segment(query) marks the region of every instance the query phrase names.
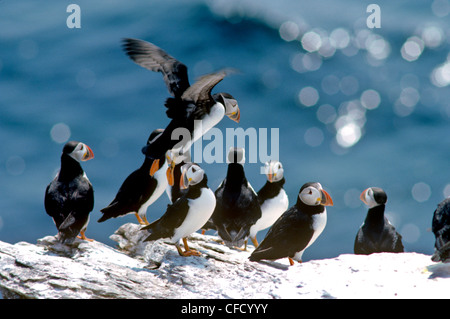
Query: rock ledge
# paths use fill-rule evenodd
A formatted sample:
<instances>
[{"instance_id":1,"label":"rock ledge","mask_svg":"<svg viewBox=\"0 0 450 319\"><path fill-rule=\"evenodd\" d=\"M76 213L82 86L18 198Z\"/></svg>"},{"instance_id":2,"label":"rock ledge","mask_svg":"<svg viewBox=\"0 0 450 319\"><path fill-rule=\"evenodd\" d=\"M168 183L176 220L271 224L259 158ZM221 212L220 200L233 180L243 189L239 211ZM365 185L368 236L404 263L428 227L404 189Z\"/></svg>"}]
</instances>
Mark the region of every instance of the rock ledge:
<instances>
[{"instance_id":1,"label":"rock ledge","mask_svg":"<svg viewBox=\"0 0 450 319\"><path fill-rule=\"evenodd\" d=\"M116 249L96 241L92 242L77 240L70 246L59 244L53 235L39 239L36 245L24 242L13 244L0 242L0 291L3 298L78 299L93 299L113 298L130 299L153 298L221 299L226 298L240 299L333 298L450 298L450 263L433 263L430 256L416 253L391 254L385 253L362 256L347 254L334 258L311 261L289 267L287 259L270 262L255 263L248 260L249 253L231 249L221 244L219 238L195 233L189 239L190 246L202 253L202 257L179 257L175 246L162 240L150 243L143 243L144 235L137 224L128 223L120 227L110 238L119 243Z\"/></svg>"}]
</instances>

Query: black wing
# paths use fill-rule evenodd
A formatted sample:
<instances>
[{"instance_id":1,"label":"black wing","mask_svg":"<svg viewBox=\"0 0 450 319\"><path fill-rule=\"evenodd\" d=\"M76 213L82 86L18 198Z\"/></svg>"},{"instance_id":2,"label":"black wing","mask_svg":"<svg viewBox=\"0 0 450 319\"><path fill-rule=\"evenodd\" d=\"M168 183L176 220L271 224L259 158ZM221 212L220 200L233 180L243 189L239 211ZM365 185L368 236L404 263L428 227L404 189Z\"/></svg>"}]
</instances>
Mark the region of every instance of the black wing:
<instances>
[{"instance_id":1,"label":"black wing","mask_svg":"<svg viewBox=\"0 0 450 319\"><path fill-rule=\"evenodd\" d=\"M187 67L182 63L174 58L157 46L149 42L137 39L127 38L123 40L123 46L128 56L136 63L142 67L155 72L160 72L163 74L163 78L170 93L172 95L177 98L181 97L184 91L190 86L188 80Z\"/></svg>"},{"instance_id":2,"label":"black wing","mask_svg":"<svg viewBox=\"0 0 450 319\"><path fill-rule=\"evenodd\" d=\"M435 248L439 250L445 244L450 241L450 198L448 198L439 203L437 208L433 214L432 223L432 230L434 234L436 239L435 244Z\"/></svg>"},{"instance_id":3,"label":"black wing","mask_svg":"<svg viewBox=\"0 0 450 319\"><path fill-rule=\"evenodd\" d=\"M62 196L65 200L56 202L56 206L60 209L58 218L58 223L54 216L54 219L57 226L60 238L63 243L72 241L88 221L89 215L94 206L94 192L91 183L83 177L79 177L76 190L66 185L60 184L59 192L59 196ZM54 201L51 205L55 205ZM62 219L62 223L58 224Z\"/></svg>"},{"instance_id":4,"label":"black wing","mask_svg":"<svg viewBox=\"0 0 450 319\"><path fill-rule=\"evenodd\" d=\"M354 248L354 253L356 254L360 254L367 255L376 252L378 248L375 243L375 242L369 239L365 236L363 228L361 227L358 231L355 239Z\"/></svg>"},{"instance_id":5,"label":"black wing","mask_svg":"<svg viewBox=\"0 0 450 319\"><path fill-rule=\"evenodd\" d=\"M255 261L264 259L271 260L294 256L296 252L303 250L309 242L314 232L311 226L311 217L308 215L299 213L296 207L294 205L284 213L272 226L259 246L255 250L250 257L250 260Z\"/></svg>"},{"instance_id":6,"label":"black wing","mask_svg":"<svg viewBox=\"0 0 450 319\"><path fill-rule=\"evenodd\" d=\"M390 224L388 220L385 217L383 230L381 233L368 230L365 225L361 226L356 236L354 246L354 254L368 254L384 252L396 252L396 253L404 251L404 247L402 243L402 237L396 230L394 226Z\"/></svg>"},{"instance_id":7,"label":"black wing","mask_svg":"<svg viewBox=\"0 0 450 319\"><path fill-rule=\"evenodd\" d=\"M60 182L56 178L47 186L45 194L44 204L47 214L53 218L58 229L68 216L70 213L75 212L80 215L84 215L88 216L94 206L94 194L92 185L88 180L80 176L78 182L74 182L73 184L78 186L75 188Z\"/></svg>"},{"instance_id":8,"label":"black wing","mask_svg":"<svg viewBox=\"0 0 450 319\"><path fill-rule=\"evenodd\" d=\"M58 230L59 230L59 236L62 243L68 243L72 242L82 229L84 225L88 222L89 212L87 215L85 212L75 211L71 212L60 226Z\"/></svg>"},{"instance_id":9,"label":"black wing","mask_svg":"<svg viewBox=\"0 0 450 319\"><path fill-rule=\"evenodd\" d=\"M261 211L257 196L252 189L246 186L248 183L243 184L239 193L228 193L224 187L226 180L224 181L215 192L216 198L216 206L211 219L217 230L220 237L231 245L237 246L241 246L243 242L249 235L250 228L261 216Z\"/></svg>"},{"instance_id":10,"label":"black wing","mask_svg":"<svg viewBox=\"0 0 450 319\"><path fill-rule=\"evenodd\" d=\"M57 183L56 177L47 187L45 192L44 203L45 210L48 215L53 218L57 228L61 225L65 218L64 214L62 210L63 206L62 204L64 201L64 196L57 191ZM66 216L69 214L67 212Z\"/></svg>"},{"instance_id":11,"label":"black wing","mask_svg":"<svg viewBox=\"0 0 450 319\"><path fill-rule=\"evenodd\" d=\"M108 219L128 214L128 213L137 212L144 203L150 198L157 186L157 180L149 175L149 170L145 171L145 168L140 168L132 173L126 178L112 202L106 207L100 210L104 214L97 222L102 222Z\"/></svg>"},{"instance_id":12,"label":"black wing","mask_svg":"<svg viewBox=\"0 0 450 319\"><path fill-rule=\"evenodd\" d=\"M189 209L188 201L187 197L184 196L176 200L174 204L169 204L165 213L161 218L155 221L149 225L142 228L148 230L150 234L144 241L151 241L156 240L162 238L166 238L174 236L174 230L180 226L186 217Z\"/></svg>"},{"instance_id":13,"label":"black wing","mask_svg":"<svg viewBox=\"0 0 450 319\"><path fill-rule=\"evenodd\" d=\"M182 98L185 101L192 101L195 105L194 115L195 119L202 118L204 114L208 114L212 106L216 103L211 94L212 89L230 73L230 69L225 69L220 71L213 73L208 74L201 77L191 86L183 93Z\"/></svg>"},{"instance_id":14,"label":"black wing","mask_svg":"<svg viewBox=\"0 0 450 319\"><path fill-rule=\"evenodd\" d=\"M389 223L389 222L386 218L385 221L385 229L384 229L380 244L380 251L385 252L394 252L398 253L404 251L404 247L402 243L402 236L398 233L393 225Z\"/></svg>"}]
</instances>

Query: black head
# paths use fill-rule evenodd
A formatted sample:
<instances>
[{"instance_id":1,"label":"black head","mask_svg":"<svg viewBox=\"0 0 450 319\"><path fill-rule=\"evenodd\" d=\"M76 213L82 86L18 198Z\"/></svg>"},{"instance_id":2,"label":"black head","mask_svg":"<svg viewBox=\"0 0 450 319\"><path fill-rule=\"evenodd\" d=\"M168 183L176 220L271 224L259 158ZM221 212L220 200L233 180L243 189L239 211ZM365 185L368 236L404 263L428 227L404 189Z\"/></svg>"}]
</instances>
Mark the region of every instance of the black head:
<instances>
[{"instance_id":1,"label":"black head","mask_svg":"<svg viewBox=\"0 0 450 319\"><path fill-rule=\"evenodd\" d=\"M304 184L300 189L298 197L300 201L309 206L333 206L333 202L331 196L323 189L321 184L317 182L310 182Z\"/></svg>"},{"instance_id":2,"label":"black head","mask_svg":"<svg viewBox=\"0 0 450 319\"><path fill-rule=\"evenodd\" d=\"M79 162L82 161L86 161L91 159L94 158L94 154L91 148L85 144L81 142L75 141L69 141L64 145L62 153L64 155L62 156L67 155Z\"/></svg>"},{"instance_id":3,"label":"black head","mask_svg":"<svg viewBox=\"0 0 450 319\"><path fill-rule=\"evenodd\" d=\"M240 111L237 100L230 94L229 93L221 92L222 93L217 93L213 95L213 99L217 102L221 103L225 108L225 115L226 115L232 120L238 123L239 123L240 119Z\"/></svg>"},{"instance_id":4,"label":"black head","mask_svg":"<svg viewBox=\"0 0 450 319\"><path fill-rule=\"evenodd\" d=\"M224 99L235 99L231 94L224 92L219 92L221 93L217 93L213 94L213 98L217 101L221 102L222 104L224 101Z\"/></svg>"},{"instance_id":5,"label":"black head","mask_svg":"<svg viewBox=\"0 0 450 319\"><path fill-rule=\"evenodd\" d=\"M147 145L151 144L152 142L164 132L164 129L160 129L162 128L158 129L155 129L150 135L147 141Z\"/></svg>"},{"instance_id":6,"label":"black head","mask_svg":"<svg viewBox=\"0 0 450 319\"><path fill-rule=\"evenodd\" d=\"M66 143L63 148L63 154L67 154L67 155L73 152L74 150L80 142L78 141L70 141Z\"/></svg>"},{"instance_id":7,"label":"black head","mask_svg":"<svg viewBox=\"0 0 450 319\"><path fill-rule=\"evenodd\" d=\"M378 187L369 187L361 193L360 198L369 208L373 208L373 207L381 205L385 205L387 201L387 195L384 190Z\"/></svg>"},{"instance_id":8,"label":"black head","mask_svg":"<svg viewBox=\"0 0 450 319\"><path fill-rule=\"evenodd\" d=\"M150 135L145 146L141 149L142 154L146 155L146 157L151 158L150 156L147 156L148 148L149 150L149 145L156 141L162 134L164 131L164 129L155 129Z\"/></svg>"}]
</instances>

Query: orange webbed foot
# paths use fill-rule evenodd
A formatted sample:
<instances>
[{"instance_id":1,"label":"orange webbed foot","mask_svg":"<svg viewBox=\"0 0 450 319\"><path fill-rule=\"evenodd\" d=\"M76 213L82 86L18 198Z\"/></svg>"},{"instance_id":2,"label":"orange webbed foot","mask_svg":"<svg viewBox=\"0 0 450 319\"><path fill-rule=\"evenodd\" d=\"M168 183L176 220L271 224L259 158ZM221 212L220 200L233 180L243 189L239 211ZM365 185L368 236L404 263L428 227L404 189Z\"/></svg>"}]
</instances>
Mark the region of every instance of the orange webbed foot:
<instances>
[{"instance_id":1,"label":"orange webbed foot","mask_svg":"<svg viewBox=\"0 0 450 319\"><path fill-rule=\"evenodd\" d=\"M87 238L85 235L85 231L80 231L80 235L78 236L77 237L77 238L91 242L95 241L94 240L94 239Z\"/></svg>"}]
</instances>

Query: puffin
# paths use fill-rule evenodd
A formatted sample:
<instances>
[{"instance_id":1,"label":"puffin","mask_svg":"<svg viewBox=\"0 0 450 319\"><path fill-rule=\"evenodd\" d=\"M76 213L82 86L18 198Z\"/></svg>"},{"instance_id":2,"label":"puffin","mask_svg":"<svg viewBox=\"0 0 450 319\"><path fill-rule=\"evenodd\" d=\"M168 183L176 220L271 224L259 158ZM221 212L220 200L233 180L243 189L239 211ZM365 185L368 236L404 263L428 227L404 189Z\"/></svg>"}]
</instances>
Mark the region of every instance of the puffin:
<instances>
[{"instance_id":1,"label":"puffin","mask_svg":"<svg viewBox=\"0 0 450 319\"><path fill-rule=\"evenodd\" d=\"M68 141L63 148L61 158L61 166L59 171L56 176L46 188L44 202L45 209L47 214L52 217L58 231L57 238L63 243L71 244L79 233L82 240L93 241L84 235L89 221L89 216L94 206L94 192L93 187L86 174L81 167L80 162L89 160L94 158L94 154L91 148L87 145L78 141Z\"/></svg>"},{"instance_id":2,"label":"puffin","mask_svg":"<svg viewBox=\"0 0 450 319\"><path fill-rule=\"evenodd\" d=\"M216 207L209 223L205 224L203 229L215 228L221 238L228 247L234 247L238 248L245 244L248 239L250 233L250 229L261 217L261 208L258 200L258 196L248 181L245 174L243 165L245 162L245 150L242 148L231 147L227 155L228 167L226 177L215 192L216 200Z\"/></svg>"},{"instance_id":3,"label":"puffin","mask_svg":"<svg viewBox=\"0 0 450 319\"><path fill-rule=\"evenodd\" d=\"M386 202L387 202L387 195L384 190L378 187L369 187L361 193L360 198L369 208L364 222L359 229L355 239L354 248L354 253L368 255L374 253L386 252L399 253L404 251L404 247L402 243L402 236L397 232L395 228L384 215Z\"/></svg>"},{"instance_id":4,"label":"puffin","mask_svg":"<svg viewBox=\"0 0 450 319\"><path fill-rule=\"evenodd\" d=\"M437 262L441 261L445 262L450 256L450 198L446 198L441 202L438 205L436 209L433 214L432 221L432 231L435 236L435 252L432 257L432 260Z\"/></svg>"},{"instance_id":5,"label":"puffin","mask_svg":"<svg viewBox=\"0 0 450 319\"><path fill-rule=\"evenodd\" d=\"M143 227L142 230L147 230L150 234L144 241L153 241L162 238L168 238L175 245L180 256L200 256L201 254L197 251L189 248L186 237L200 229L203 224L209 219L213 212L216 204L216 200L213 191L207 186L207 177L204 171L198 165L191 163L183 164L182 174L179 182L182 189L188 189L188 191L176 200L173 204L169 204L166 211L162 217L147 226ZM184 245L185 250L183 251L180 245L180 240L182 240Z\"/></svg>"},{"instance_id":6,"label":"puffin","mask_svg":"<svg viewBox=\"0 0 450 319\"><path fill-rule=\"evenodd\" d=\"M181 147L184 151L188 150L193 143L214 126L226 115L234 121L240 122L240 111L236 99L228 93L219 93L211 94L212 89L229 74L235 71L230 69L225 69L202 76L191 86L189 82L186 65L177 60L153 43L137 39L125 38L122 43L126 53L136 64L153 72L161 72L165 83L172 97L167 98L165 103L167 115L170 121L163 133L152 143L144 147L142 151L146 156L152 159L154 167L151 172L158 170L159 160L168 150Z\"/></svg>"},{"instance_id":7,"label":"puffin","mask_svg":"<svg viewBox=\"0 0 450 319\"><path fill-rule=\"evenodd\" d=\"M171 203L175 202L177 199L187 192L187 189L181 189L179 183L174 181L179 181L181 177L182 173L182 169L185 164L190 162L190 156L180 153L181 149L174 149L166 151L166 160L168 167L166 173L168 184L166 188L166 193Z\"/></svg>"},{"instance_id":8,"label":"puffin","mask_svg":"<svg viewBox=\"0 0 450 319\"><path fill-rule=\"evenodd\" d=\"M168 184L166 176L167 163L165 161L162 167L151 176L150 172L152 161L145 157L144 161L140 168L134 171L124 180L115 197L108 206L100 210L104 215L97 221L100 223L112 218L134 213L140 225L148 225L149 223L146 217L147 208L159 198L164 192ZM147 141L148 144L155 140L157 137L163 133L163 129L155 129L150 135Z\"/></svg>"},{"instance_id":9,"label":"puffin","mask_svg":"<svg viewBox=\"0 0 450 319\"><path fill-rule=\"evenodd\" d=\"M257 232L272 226L275 221L288 209L289 205L288 196L282 186L285 184L284 171L281 161L272 160L265 163L264 170L267 180L265 184L257 193L259 202L261 209L261 217L250 229L250 237L256 249L259 244L256 238Z\"/></svg>"},{"instance_id":10,"label":"puffin","mask_svg":"<svg viewBox=\"0 0 450 319\"><path fill-rule=\"evenodd\" d=\"M288 257L290 265L294 265L294 260L302 263L302 256L305 250L315 242L326 226L327 218L326 206L333 206L333 202L331 196L323 189L321 184L317 182L307 182L300 189L296 204L283 213L271 227L262 242L252 253L249 257L250 261L273 260Z\"/></svg>"}]
</instances>

